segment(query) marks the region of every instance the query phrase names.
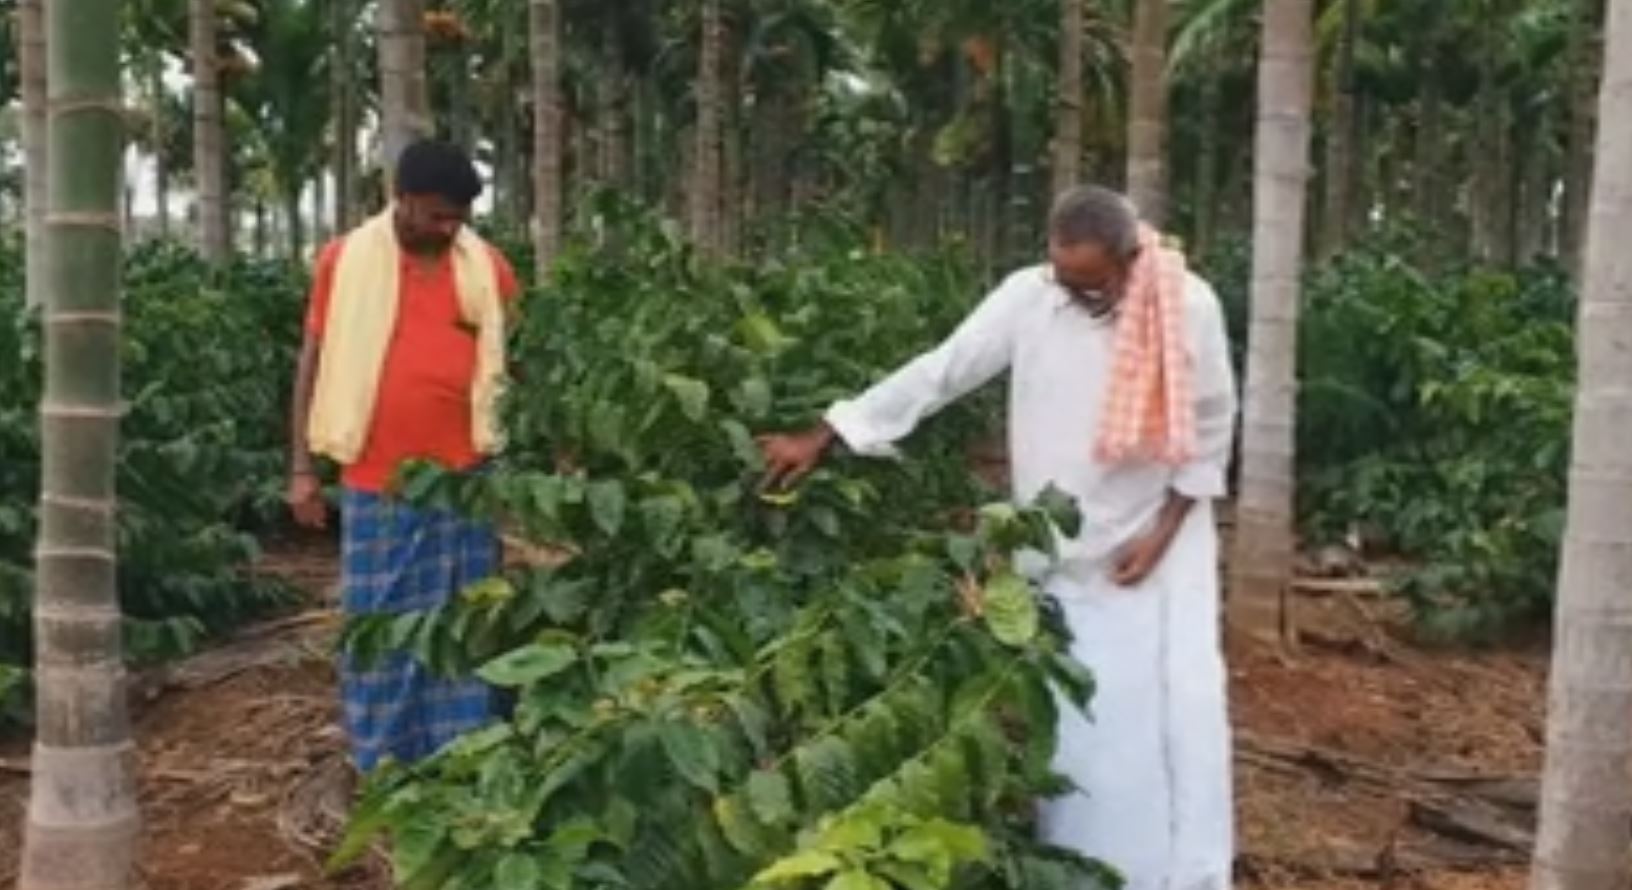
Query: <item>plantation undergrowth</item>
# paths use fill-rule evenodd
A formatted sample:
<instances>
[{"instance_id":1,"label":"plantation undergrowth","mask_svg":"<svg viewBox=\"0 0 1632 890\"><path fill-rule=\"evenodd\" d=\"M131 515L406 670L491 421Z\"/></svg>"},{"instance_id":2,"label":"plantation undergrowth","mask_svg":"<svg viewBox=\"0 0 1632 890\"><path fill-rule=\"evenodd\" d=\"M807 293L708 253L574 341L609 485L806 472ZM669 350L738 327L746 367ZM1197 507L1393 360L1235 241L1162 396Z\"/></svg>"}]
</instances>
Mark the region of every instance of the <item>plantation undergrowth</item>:
<instances>
[{"instance_id":1,"label":"plantation undergrowth","mask_svg":"<svg viewBox=\"0 0 1632 890\"><path fill-rule=\"evenodd\" d=\"M284 265L240 263L216 280L197 259L178 247L153 245L134 251L126 266L124 388L128 403L119 456L119 586L126 619L126 652L137 663L173 658L193 651L207 638L290 601L291 592L280 583L250 571L258 547L252 532L276 520L286 444L284 415L302 298L301 283ZM0 679L0 727L27 717L27 658L32 649L30 611L39 457L36 412L40 395L40 337L38 316L23 308L19 253L0 255L0 352L9 357L0 367Z\"/></svg>"},{"instance_id":2,"label":"plantation undergrowth","mask_svg":"<svg viewBox=\"0 0 1632 890\"><path fill-rule=\"evenodd\" d=\"M700 262L665 229L626 222L617 247L565 259L552 287L532 296L516 341L508 452L485 473L463 479L422 467L404 479L405 497L494 519L529 547L566 555L474 586L437 612L353 621L346 642L359 659L404 645L438 669L470 668L515 694L513 718L410 768L386 767L368 787L342 861L385 833L403 886L433 888L505 886L675 888L830 885L842 888L1064 887L1109 877L1101 868L1035 842L1033 801L1058 787L1048 770L1058 698L1086 703L1092 680L1061 652L1061 638L1012 560L1015 550L1052 547L1054 522L1072 525L1072 505L1054 500L1034 510L989 506L963 532L949 526L956 509L982 497L966 468L967 447L992 426L980 402L942 417L901 464L842 463L817 474L792 494L763 493L753 433L805 423L832 399L865 383L959 318L977 292L967 274L951 261L913 261L817 247L756 269L723 270Z\"/></svg>"},{"instance_id":3,"label":"plantation undergrowth","mask_svg":"<svg viewBox=\"0 0 1632 890\"><path fill-rule=\"evenodd\" d=\"M1067 502L1008 507L969 472L970 448L999 429L995 389L951 408L914 439L901 463L837 459L791 494L761 492L756 433L799 427L951 330L980 294L975 272L957 258L875 255L844 225L811 226L757 265L722 268L690 253L674 229L608 203L591 228L599 245L565 255L550 286L530 294L515 341L507 453L467 479L416 466L402 479L405 498L498 521L520 561L437 612L353 621L343 642L358 659L405 648L440 670L475 670L512 694L509 719L414 767L387 767L368 788L341 861L388 835L399 879L408 887L832 887L843 890L1084 886L1115 882L1112 872L1037 843L1032 823L1036 799L1062 789L1047 770L1057 708L1086 702L1093 683L1062 651L1061 629L1018 566L1017 551L1044 550L1074 518ZM1427 631L1465 639L1536 616L1549 599L1561 516L1573 360L1568 289L1547 269L1516 276L1418 272L1386 245L1356 251L1312 276L1303 334L1299 488L1303 531L1314 542L1357 528L1415 565L1400 585ZM252 573L256 535L279 523L287 401L305 285L286 265L241 263L217 277L177 248L141 247L127 266L125 388L130 403L121 455L121 587L133 660L166 659L286 600L282 587ZM17 263L0 256L0 348L17 357L0 374L0 724L25 716L39 372L38 322L22 309ZM1223 262L1217 283L1239 322L1241 288Z\"/></svg>"},{"instance_id":4,"label":"plantation undergrowth","mask_svg":"<svg viewBox=\"0 0 1632 890\"><path fill-rule=\"evenodd\" d=\"M1300 360L1304 381L1299 403L1299 488L1303 525L1311 539L1330 539L1355 526L1379 548L1406 556L1413 566L1396 579L1424 634L1438 640L1479 641L1544 622L1551 606L1563 529L1575 372L1573 298L1562 270L1544 267L1510 274L1461 269L1429 274L1399 259L1399 251L1372 249L1354 252L1312 276Z\"/></svg>"}]
</instances>

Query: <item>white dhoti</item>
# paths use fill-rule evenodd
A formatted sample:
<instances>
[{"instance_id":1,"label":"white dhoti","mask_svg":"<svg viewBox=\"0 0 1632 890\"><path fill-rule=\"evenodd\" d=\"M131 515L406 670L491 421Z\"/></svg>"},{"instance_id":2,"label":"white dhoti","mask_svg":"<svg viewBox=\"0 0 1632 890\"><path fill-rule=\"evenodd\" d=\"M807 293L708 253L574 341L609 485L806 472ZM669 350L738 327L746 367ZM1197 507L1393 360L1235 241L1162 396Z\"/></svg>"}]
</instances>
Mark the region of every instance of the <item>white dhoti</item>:
<instances>
[{"instance_id":1,"label":"white dhoti","mask_svg":"<svg viewBox=\"0 0 1632 890\"><path fill-rule=\"evenodd\" d=\"M1062 702L1056 769L1082 790L1043 804L1043 839L1106 862L1125 876L1128 890L1223 890L1230 886L1233 851L1233 818L1225 670L1219 644L1216 538L1209 504L1195 507L1159 568L1139 588L1119 588L1102 572L1055 576L1047 586L1061 604L1073 637L1072 654L1094 672L1097 688L1088 714Z\"/></svg>"},{"instance_id":2,"label":"white dhoti","mask_svg":"<svg viewBox=\"0 0 1632 890\"><path fill-rule=\"evenodd\" d=\"M1197 456L1184 466L1100 463L1091 457L1114 351L1114 324L1078 310L1040 267L1011 275L949 338L855 399L833 405L826 419L850 448L862 454L888 457L923 418L1006 370L1010 373L1009 439L1015 498L1027 503L1052 484L1075 498L1084 516L1077 536L1060 540L1060 562L1031 571L1062 604L1074 639L1072 653L1096 674L1097 690L1087 717L1070 706L1062 708L1057 768L1082 791L1044 805L1045 839L1104 862L1127 876L1131 890L1222 890L1229 887L1233 847L1229 744L1219 623L1217 548L1212 502L1223 495L1237 402L1222 314L1210 286L1191 276L1184 309L1189 357L1194 376ZM1194 502L1180 532L1151 576L1133 589L1115 586L1108 568L1119 548L1147 531L1167 500L1176 494Z\"/></svg>"}]
</instances>

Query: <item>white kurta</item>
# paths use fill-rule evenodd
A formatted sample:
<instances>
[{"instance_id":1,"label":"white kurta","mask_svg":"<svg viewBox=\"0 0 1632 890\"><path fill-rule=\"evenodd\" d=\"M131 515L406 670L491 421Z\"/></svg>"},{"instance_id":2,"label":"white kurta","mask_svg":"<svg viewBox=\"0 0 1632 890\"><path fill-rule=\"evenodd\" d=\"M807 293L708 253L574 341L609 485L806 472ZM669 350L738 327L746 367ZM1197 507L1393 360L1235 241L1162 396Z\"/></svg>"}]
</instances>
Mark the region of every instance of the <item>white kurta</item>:
<instances>
[{"instance_id":1,"label":"white kurta","mask_svg":"<svg viewBox=\"0 0 1632 890\"><path fill-rule=\"evenodd\" d=\"M1103 860L1127 876L1129 890L1222 890L1230 885L1233 844L1229 737L1219 625L1217 540L1211 501L1222 496L1236 413L1235 386L1221 308L1209 284L1191 275L1183 306L1196 396L1198 457L1179 469L1158 464L1104 465L1091 455L1114 352L1114 320L1090 318L1038 265L1012 274L942 345L914 360L864 394L831 407L826 419L853 452L892 457L895 445L929 415L1005 371L1010 371L1009 440L1015 498L1027 503L1051 483L1077 499L1084 517L1082 532L1061 545L1061 560L1041 577L1048 592L1060 600L1073 635L1072 653L1095 672L1098 688L1088 716L1063 707L1057 768L1082 790L1045 805L1041 820L1046 840ZM1109 577L1115 551L1150 527L1171 489L1198 501L1159 567L1137 588L1118 587Z\"/></svg>"}]
</instances>

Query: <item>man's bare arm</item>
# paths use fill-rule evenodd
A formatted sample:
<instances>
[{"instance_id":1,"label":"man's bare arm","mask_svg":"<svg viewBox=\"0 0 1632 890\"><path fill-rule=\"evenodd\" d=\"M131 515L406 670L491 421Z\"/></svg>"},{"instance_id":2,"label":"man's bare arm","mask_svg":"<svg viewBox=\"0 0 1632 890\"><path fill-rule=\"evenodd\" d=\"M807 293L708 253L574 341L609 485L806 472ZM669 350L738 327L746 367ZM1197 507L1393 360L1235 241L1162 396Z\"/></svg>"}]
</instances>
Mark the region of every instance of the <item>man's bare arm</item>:
<instances>
[{"instance_id":1,"label":"man's bare arm","mask_svg":"<svg viewBox=\"0 0 1632 890\"><path fill-rule=\"evenodd\" d=\"M290 472L291 476L311 475L315 470L309 447L307 433L308 421L320 360L320 339L307 332L304 338L295 376L290 423Z\"/></svg>"}]
</instances>

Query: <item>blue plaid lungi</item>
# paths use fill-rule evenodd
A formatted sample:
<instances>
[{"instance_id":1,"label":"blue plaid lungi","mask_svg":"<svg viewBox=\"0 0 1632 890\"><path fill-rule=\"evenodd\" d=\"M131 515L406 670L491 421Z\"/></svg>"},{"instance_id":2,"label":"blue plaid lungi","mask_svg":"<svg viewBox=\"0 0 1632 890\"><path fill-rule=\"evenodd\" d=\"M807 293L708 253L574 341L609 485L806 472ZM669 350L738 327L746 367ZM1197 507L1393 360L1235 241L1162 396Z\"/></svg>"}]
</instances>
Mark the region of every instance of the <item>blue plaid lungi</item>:
<instances>
[{"instance_id":1,"label":"blue plaid lungi","mask_svg":"<svg viewBox=\"0 0 1632 890\"><path fill-rule=\"evenodd\" d=\"M492 529L451 513L422 510L383 496L347 489L342 502L342 607L347 615L411 612L440 607L470 584L495 574L499 568L499 544ZM393 653L366 670L344 655L340 665L344 720L356 766L366 773L388 755L405 764L425 757L461 735L485 724L495 715L495 690L478 679L438 677L407 653Z\"/></svg>"}]
</instances>

